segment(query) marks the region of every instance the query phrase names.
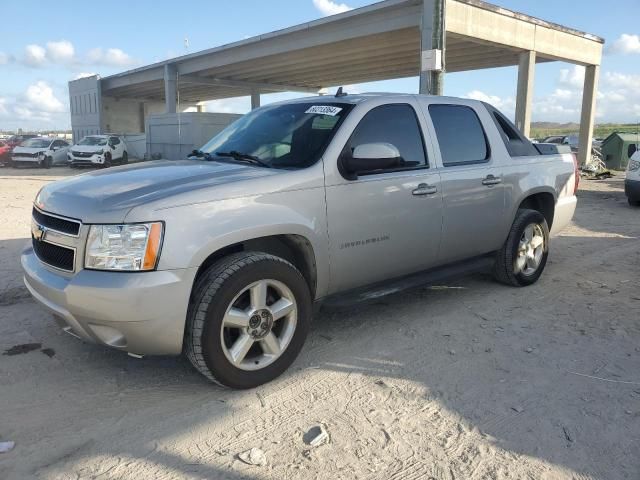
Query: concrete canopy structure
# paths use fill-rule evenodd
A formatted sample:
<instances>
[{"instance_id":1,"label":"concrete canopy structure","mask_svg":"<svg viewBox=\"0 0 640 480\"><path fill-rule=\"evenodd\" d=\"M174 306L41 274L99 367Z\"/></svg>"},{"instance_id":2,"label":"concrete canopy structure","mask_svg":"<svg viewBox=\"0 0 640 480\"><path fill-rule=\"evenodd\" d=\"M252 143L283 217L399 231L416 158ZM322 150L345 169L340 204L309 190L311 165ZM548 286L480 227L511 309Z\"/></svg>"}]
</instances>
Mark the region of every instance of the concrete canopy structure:
<instances>
[{"instance_id":1,"label":"concrete canopy structure","mask_svg":"<svg viewBox=\"0 0 640 480\"><path fill-rule=\"evenodd\" d=\"M100 79L101 96L164 103L166 113L175 113L179 104L251 95L253 107L259 106L259 94L286 91L316 93L324 87L414 76L433 68L428 54L432 47L422 27L428 21L425 12L433 11L434 0L387 0L375 4L241 41L168 60ZM508 10L477 0L445 0L443 68L447 73L507 66L518 66L516 124L525 134L529 133L535 64L559 60L586 66L581 128L581 156L584 163L591 141L598 74L604 41L598 37Z\"/></svg>"}]
</instances>

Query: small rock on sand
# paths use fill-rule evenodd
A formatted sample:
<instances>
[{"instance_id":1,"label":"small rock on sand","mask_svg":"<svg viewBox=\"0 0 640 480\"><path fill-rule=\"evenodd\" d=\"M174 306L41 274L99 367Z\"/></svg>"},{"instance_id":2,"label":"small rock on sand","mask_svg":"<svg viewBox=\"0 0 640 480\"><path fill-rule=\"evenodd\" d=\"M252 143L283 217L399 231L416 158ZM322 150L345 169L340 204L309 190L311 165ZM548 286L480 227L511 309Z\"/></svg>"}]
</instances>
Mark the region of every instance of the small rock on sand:
<instances>
[{"instance_id":1,"label":"small rock on sand","mask_svg":"<svg viewBox=\"0 0 640 480\"><path fill-rule=\"evenodd\" d=\"M242 453L238 454L238 458L245 463L250 465L261 466L266 465L267 462L265 453L260 449L255 447Z\"/></svg>"}]
</instances>

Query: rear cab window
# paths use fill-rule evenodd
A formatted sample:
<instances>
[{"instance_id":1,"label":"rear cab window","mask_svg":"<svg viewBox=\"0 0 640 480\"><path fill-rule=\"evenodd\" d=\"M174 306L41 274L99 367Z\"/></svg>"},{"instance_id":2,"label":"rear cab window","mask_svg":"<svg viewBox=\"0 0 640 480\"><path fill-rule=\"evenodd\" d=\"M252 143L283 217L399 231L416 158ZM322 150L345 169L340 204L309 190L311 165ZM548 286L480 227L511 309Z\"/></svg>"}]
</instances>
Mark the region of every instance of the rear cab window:
<instances>
[{"instance_id":1,"label":"rear cab window","mask_svg":"<svg viewBox=\"0 0 640 480\"><path fill-rule=\"evenodd\" d=\"M442 104L430 104L428 109L435 131L437 140L439 144L442 160L444 167L483 163L488 162L490 157L490 148L484 129L478 116L472 108L464 105Z\"/></svg>"}]
</instances>

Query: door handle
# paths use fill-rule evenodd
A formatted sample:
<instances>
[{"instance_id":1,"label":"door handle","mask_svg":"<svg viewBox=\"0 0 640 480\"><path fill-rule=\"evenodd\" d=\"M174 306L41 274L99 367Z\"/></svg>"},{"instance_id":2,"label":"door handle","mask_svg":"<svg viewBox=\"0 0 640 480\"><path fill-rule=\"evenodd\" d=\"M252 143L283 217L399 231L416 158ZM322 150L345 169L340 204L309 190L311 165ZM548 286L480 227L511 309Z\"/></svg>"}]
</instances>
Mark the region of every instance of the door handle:
<instances>
[{"instance_id":1,"label":"door handle","mask_svg":"<svg viewBox=\"0 0 640 480\"><path fill-rule=\"evenodd\" d=\"M482 180L482 184L486 186L490 186L499 184L503 181L500 177L496 177L492 175L489 175Z\"/></svg>"},{"instance_id":2,"label":"door handle","mask_svg":"<svg viewBox=\"0 0 640 480\"><path fill-rule=\"evenodd\" d=\"M437 193L437 187L434 185L430 185L423 183L422 183L417 186L417 188L412 191L413 196L431 195Z\"/></svg>"}]
</instances>

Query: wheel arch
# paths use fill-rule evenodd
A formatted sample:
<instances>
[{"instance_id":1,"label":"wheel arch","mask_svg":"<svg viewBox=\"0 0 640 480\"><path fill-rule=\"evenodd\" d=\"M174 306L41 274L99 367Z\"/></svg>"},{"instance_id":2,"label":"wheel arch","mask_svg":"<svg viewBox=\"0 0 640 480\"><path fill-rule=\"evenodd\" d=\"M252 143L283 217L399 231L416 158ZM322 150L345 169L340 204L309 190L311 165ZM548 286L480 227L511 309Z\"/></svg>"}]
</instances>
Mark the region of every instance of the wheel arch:
<instances>
[{"instance_id":1,"label":"wheel arch","mask_svg":"<svg viewBox=\"0 0 640 480\"><path fill-rule=\"evenodd\" d=\"M555 213L556 197L554 190L542 188L529 191L523 196L514 212L512 212L512 217L514 220L518 210L523 209L529 209L538 211L545 217L549 230L551 230Z\"/></svg>"},{"instance_id":2,"label":"wheel arch","mask_svg":"<svg viewBox=\"0 0 640 480\"><path fill-rule=\"evenodd\" d=\"M305 236L297 234L276 234L251 238L233 243L218 249L207 256L198 268L194 280L194 287L202 274L212 265L221 259L231 254L246 251L256 251L271 254L283 258L295 266L302 274L305 279L312 298L316 297L318 285L318 275L315 252L311 243Z\"/></svg>"}]
</instances>

